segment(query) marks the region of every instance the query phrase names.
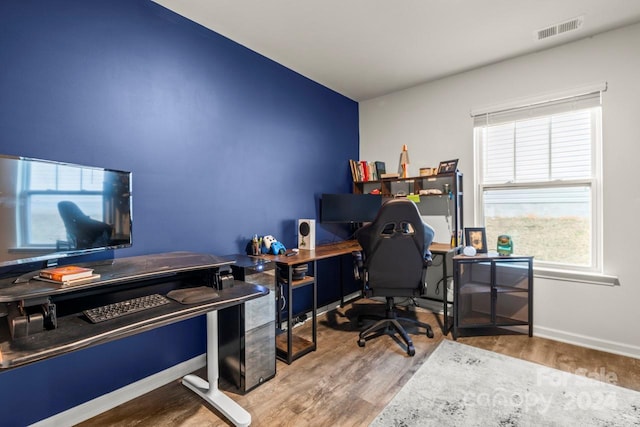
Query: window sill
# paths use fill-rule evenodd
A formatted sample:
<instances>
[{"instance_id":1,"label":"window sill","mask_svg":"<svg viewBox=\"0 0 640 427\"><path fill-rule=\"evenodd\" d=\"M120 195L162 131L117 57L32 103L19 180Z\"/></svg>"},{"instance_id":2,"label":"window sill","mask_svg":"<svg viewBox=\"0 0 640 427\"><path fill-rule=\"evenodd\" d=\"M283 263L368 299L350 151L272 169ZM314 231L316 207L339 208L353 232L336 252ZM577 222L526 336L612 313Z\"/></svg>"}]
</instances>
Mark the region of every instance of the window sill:
<instances>
[{"instance_id":1,"label":"window sill","mask_svg":"<svg viewBox=\"0 0 640 427\"><path fill-rule=\"evenodd\" d=\"M609 286L620 286L618 277L604 274L587 272L581 272L568 270L564 270L545 268L534 268L534 277L539 278L551 279L572 282L576 282L594 285Z\"/></svg>"}]
</instances>

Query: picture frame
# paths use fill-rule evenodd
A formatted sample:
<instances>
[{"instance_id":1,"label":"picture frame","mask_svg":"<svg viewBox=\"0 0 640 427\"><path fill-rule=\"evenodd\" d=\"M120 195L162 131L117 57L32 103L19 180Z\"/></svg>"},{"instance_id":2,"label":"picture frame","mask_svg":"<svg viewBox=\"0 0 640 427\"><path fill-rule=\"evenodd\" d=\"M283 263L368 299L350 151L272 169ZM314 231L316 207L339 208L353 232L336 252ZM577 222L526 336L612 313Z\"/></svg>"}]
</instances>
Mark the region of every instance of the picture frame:
<instances>
[{"instance_id":1,"label":"picture frame","mask_svg":"<svg viewBox=\"0 0 640 427\"><path fill-rule=\"evenodd\" d=\"M484 227L473 227L471 228L465 228L465 242L466 246L471 246L475 248L477 253L487 253L487 246L486 231Z\"/></svg>"},{"instance_id":2,"label":"picture frame","mask_svg":"<svg viewBox=\"0 0 640 427\"><path fill-rule=\"evenodd\" d=\"M457 170L458 159L452 159L454 160L449 160L440 162L437 172L438 174L456 172Z\"/></svg>"}]
</instances>

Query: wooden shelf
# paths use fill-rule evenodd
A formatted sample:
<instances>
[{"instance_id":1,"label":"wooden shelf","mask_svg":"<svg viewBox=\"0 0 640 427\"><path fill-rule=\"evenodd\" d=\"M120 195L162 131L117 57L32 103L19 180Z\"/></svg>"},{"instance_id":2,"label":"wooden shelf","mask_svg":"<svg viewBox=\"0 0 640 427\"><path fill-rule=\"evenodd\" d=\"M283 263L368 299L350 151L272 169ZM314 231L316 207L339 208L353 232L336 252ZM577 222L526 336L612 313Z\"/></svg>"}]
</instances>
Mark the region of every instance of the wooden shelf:
<instances>
[{"instance_id":1,"label":"wooden shelf","mask_svg":"<svg viewBox=\"0 0 640 427\"><path fill-rule=\"evenodd\" d=\"M297 280L293 280L292 283L292 287L294 288L306 285L313 284L315 280L315 276L305 276L304 278ZM287 279L279 278L280 282L284 284L288 284L288 280Z\"/></svg>"},{"instance_id":2,"label":"wooden shelf","mask_svg":"<svg viewBox=\"0 0 640 427\"><path fill-rule=\"evenodd\" d=\"M462 174L459 172L452 172L450 173L445 173L429 176L422 176L402 178L387 178L378 180L362 181L353 181L353 193L358 194L365 194L369 192L365 189L372 188L379 188L381 192L382 196L393 196L392 186L395 184L408 185L408 193L415 194L419 194L420 190L427 189L434 189L443 190L443 185L448 184L452 192L462 194Z\"/></svg>"},{"instance_id":3,"label":"wooden shelf","mask_svg":"<svg viewBox=\"0 0 640 427\"><path fill-rule=\"evenodd\" d=\"M464 229L463 214L463 174L459 171L428 176L422 176L402 178L388 178L371 181L359 181L353 182L353 194L369 194L374 190L378 190L381 198L392 198L399 194L406 195L420 195L418 206L422 215L451 216L451 232L455 235L455 245L462 245L462 230ZM440 194L420 194L420 190L439 190Z\"/></svg>"},{"instance_id":4,"label":"wooden shelf","mask_svg":"<svg viewBox=\"0 0 640 427\"><path fill-rule=\"evenodd\" d=\"M313 347L314 345L312 341L297 335L293 334L292 337L292 351L294 355L302 352ZM276 336L276 349L286 354L287 350L287 336L286 332Z\"/></svg>"},{"instance_id":5,"label":"wooden shelf","mask_svg":"<svg viewBox=\"0 0 640 427\"><path fill-rule=\"evenodd\" d=\"M290 363L306 354L316 350L316 344L311 340L305 338L298 335L290 334L286 331L283 333L276 336L276 356L280 359L288 363ZM288 336L290 337L292 346L291 354L288 353L287 342Z\"/></svg>"}]
</instances>

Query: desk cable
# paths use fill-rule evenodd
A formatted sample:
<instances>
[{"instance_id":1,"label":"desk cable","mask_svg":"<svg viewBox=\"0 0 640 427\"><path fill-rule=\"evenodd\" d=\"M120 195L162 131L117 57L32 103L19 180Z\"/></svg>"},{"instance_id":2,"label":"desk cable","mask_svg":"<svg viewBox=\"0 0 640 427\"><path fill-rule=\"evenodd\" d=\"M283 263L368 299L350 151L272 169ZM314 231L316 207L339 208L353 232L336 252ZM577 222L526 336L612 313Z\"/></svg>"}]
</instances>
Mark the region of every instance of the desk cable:
<instances>
[{"instance_id":1,"label":"desk cable","mask_svg":"<svg viewBox=\"0 0 640 427\"><path fill-rule=\"evenodd\" d=\"M434 259L432 262L431 268L435 267L439 267L443 265L441 264L446 261L446 257L445 255L441 255L438 257L432 257L435 258L441 258L441 262L436 264ZM444 278L444 277L437 281L435 291L435 295L439 295L440 293L440 286L446 278ZM426 284L425 287L427 286Z\"/></svg>"}]
</instances>

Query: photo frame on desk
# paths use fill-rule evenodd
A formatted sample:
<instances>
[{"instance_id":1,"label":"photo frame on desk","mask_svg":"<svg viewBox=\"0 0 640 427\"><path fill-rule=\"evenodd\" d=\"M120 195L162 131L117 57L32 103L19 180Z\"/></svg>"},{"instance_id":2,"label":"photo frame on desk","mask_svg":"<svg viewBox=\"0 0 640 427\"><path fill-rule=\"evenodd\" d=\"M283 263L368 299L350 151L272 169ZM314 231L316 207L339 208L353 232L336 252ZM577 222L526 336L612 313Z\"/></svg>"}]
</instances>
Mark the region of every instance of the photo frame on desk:
<instances>
[{"instance_id":1,"label":"photo frame on desk","mask_svg":"<svg viewBox=\"0 0 640 427\"><path fill-rule=\"evenodd\" d=\"M476 249L476 253L487 253L487 246L486 231L484 227L477 227L473 228L465 228L465 245L474 247Z\"/></svg>"},{"instance_id":2,"label":"photo frame on desk","mask_svg":"<svg viewBox=\"0 0 640 427\"><path fill-rule=\"evenodd\" d=\"M458 159L453 159L455 160L449 160L441 162L440 163L437 172L437 174L446 173L456 172L457 170Z\"/></svg>"}]
</instances>

